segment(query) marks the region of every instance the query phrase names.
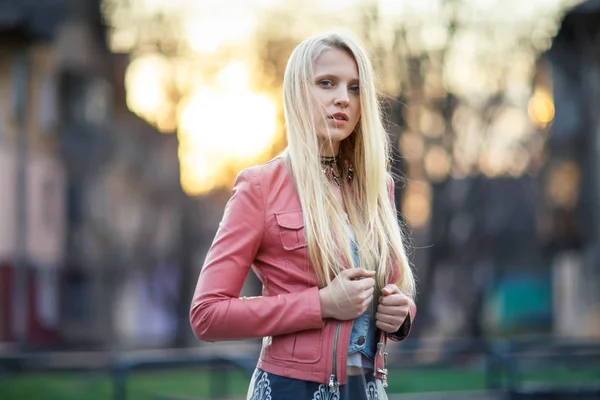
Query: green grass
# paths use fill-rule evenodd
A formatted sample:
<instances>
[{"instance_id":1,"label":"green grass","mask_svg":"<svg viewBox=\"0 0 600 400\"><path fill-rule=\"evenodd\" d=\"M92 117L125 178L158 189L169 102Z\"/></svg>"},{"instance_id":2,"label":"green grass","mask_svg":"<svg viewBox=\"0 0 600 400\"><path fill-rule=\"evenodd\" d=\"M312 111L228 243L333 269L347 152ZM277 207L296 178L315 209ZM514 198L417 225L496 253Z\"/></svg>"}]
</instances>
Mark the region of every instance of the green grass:
<instances>
[{"instance_id":1,"label":"green grass","mask_svg":"<svg viewBox=\"0 0 600 400\"><path fill-rule=\"evenodd\" d=\"M28 399L43 400L69 400L73 399L92 400L107 400L113 398L114 386L110 376L106 374L64 374L30 374L7 377L0 380L0 400L14 400ZM210 394L210 374L205 371L191 371L148 372L136 372L129 377L127 387L127 400L153 400L168 396L195 399L208 399ZM234 395L243 395L250 379L239 372L231 372L229 376L229 385ZM225 389L224 384L218 384L217 388Z\"/></svg>"},{"instance_id":2,"label":"green grass","mask_svg":"<svg viewBox=\"0 0 600 400\"><path fill-rule=\"evenodd\" d=\"M76 373L68 374L62 373L54 374L47 373L17 375L0 377L0 399L5 400L113 400L113 386L110 375L105 374ZM209 399L211 376L207 370L184 370L163 372L136 372L129 377L127 389L127 400L156 400L169 398L194 399ZM483 372L464 369L391 370L388 393L406 393L438 391L485 390L485 376ZM597 382L600 375L600 368L596 368L592 371L539 371L525 375L526 381L542 381L554 384L569 384ZM229 384L218 378L217 388L230 387L230 395L245 398L249 378L240 372L232 371L229 376Z\"/></svg>"},{"instance_id":3,"label":"green grass","mask_svg":"<svg viewBox=\"0 0 600 400\"><path fill-rule=\"evenodd\" d=\"M391 393L412 393L432 391L460 391L483 390L487 389L486 372L466 369L419 369L417 370L400 370L392 372L388 390ZM576 371L558 370L554 369L534 371L522 374L523 383L542 382L552 385L574 385L600 382L600 366L593 369Z\"/></svg>"}]
</instances>

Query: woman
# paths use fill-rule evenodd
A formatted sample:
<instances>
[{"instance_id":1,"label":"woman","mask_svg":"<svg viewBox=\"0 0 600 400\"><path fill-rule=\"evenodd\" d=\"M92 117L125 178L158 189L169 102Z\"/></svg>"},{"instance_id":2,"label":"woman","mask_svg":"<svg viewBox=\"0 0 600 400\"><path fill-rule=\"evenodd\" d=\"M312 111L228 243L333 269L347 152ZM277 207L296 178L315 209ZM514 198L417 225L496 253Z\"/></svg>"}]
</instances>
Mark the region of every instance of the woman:
<instances>
[{"instance_id":1,"label":"woman","mask_svg":"<svg viewBox=\"0 0 600 400\"><path fill-rule=\"evenodd\" d=\"M387 378L385 345L388 337L400 341L407 336L416 311L414 303L415 283L407 258L393 200L393 182L389 173L387 135L383 127L375 90L372 67L366 54L355 39L343 34L328 34L309 38L296 47L289 59L284 78L284 102L288 147L282 155L265 164L244 170L239 174L214 241L207 255L192 302L190 318L193 331L199 339L209 341L263 338L262 350L248 392L248 399L357 399L380 398ZM250 267L263 283L262 297L238 298Z\"/></svg>"}]
</instances>

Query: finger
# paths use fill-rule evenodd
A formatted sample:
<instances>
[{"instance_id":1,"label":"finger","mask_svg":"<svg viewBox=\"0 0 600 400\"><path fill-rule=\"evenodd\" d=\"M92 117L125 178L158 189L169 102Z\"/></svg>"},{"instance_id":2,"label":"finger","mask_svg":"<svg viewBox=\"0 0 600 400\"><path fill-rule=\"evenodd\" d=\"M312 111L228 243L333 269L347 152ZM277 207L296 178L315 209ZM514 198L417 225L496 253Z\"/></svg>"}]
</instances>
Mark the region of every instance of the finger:
<instances>
[{"instance_id":1,"label":"finger","mask_svg":"<svg viewBox=\"0 0 600 400\"><path fill-rule=\"evenodd\" d=\"M403 319L401 316L395 315L384 314L377 312L375 315L376 320L381 322L390 324L396 326L396 325L400 326L403 321Z\"/></svg>"},{"instance_id":2,"label":"finger","mask_svg":"<svg viewBox=\"0 0 600 400\"><path fill-rule=\"evenodd\" d=\"M382 290L382 294L384 294L386 296L394 294L401 293L401 292L397 286L398 285L392 284L387 284Z\"/></svg>"},{"instance_id":3,"label":"finger","mask_svg":"<svg viewBox=\"0 0 600 400\"><path fill-rule=\"evenodd\" d=\"M388 306L404 306L408 307L409 305L409 299L405 296L401 294L392 294L394 295L385 296L381 296L379 299L379 304L385 305Z\"/></svg>"},{"instance_id":4,"label":"finger","mask_svg":"<svg viewBox=\"0 0 600 400\"><path fill-rule=\"evenodd\" d=\"M373 291L368 290L363 292L357 297L355 302L362 305L363 304L369 304L373 302Z\"/></svg>"},{"instance_id":5,"label":"finger","mask_svg":"<svg viewBox=\"0 0 600 400\"><path fill-rule=\"evenodd\" d=\"M371 278L362 278L362 279L350 281L348 285L354 287L357 291L361 292L375 287L375 280Z\"/></svg>"},{"instance_id":6,"label":"finger","mask_svg":"<svg viewBox=\"0 0 600 400\"><path fill-rule=\"evenodd\" d=\"M390 324L383 322L377 321L376 324L377 327L383 331L387 333L394 333L398 331L399 327L394 326Z\"/></svg>"},{"instance_id":7,"label":"finger","mask_svg":"<svg viewBox=\"0 0 600 400\"><path fill-rule=\"evenodd\" d=\"M367 278L371 277L375 275L375 271L370 271L363 268L350 268L345 270L340 273L348 279L352 280L362 278Z\"/></svg>"},{"instance_id":8,"label":"finger","mask_svg":"<svg viewBox=\"0 0 600 400\"><path fill-rule=\"evenodd\" d=\"M365 290L376 287L375 286L375 280L371 278L364 278L359 281L360 287L361 289Z\"/></svg>"},{"instance_id":9,"label":"finger","mask_svg":"<svg viewBox=\"0 0 600 400\"><path fill-rule=\"evenodd\" d=\"M377 312L386 315L397 316L400 318L404 318L408 315L409 309L408 307L387 306L383 305L379 305L377 308Z\"/></svg>"},{"instance_id":10,"label":"finger","mask_svg":"<svg viewBox=\"0 0 600 400\"><path fill-rule=\"evenodd\" d=\"M369 307L373 300L373 296L371 295L364 300L361 305L364 312L364 310L365 310Z\"/></svg>"}]
</instances>

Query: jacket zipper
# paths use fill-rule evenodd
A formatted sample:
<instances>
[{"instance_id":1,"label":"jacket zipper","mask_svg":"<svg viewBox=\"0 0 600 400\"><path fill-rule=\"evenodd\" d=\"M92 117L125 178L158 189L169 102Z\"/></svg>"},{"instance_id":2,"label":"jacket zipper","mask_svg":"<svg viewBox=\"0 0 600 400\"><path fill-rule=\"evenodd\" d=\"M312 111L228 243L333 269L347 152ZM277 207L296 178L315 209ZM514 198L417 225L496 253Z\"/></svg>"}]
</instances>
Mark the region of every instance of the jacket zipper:
<instances>
[{"instance_id":1,"label":"jacket zipper","mask_svg":"<svg viewBox=\"0 0 600 400\"><path fill-rule=\"evenodd\" d=\"M339 394L339 382L337 379L337 345L341 329L341 322L337 321L333 342L332 359L332 372L329 378L329 385L328 383L330 393L334 393Z\"/></svg>"},{"instance_id":2,"label":"jacket zipper","mask_svg":"<svg viewBox=\"0 0 600 400\"><path fill-rule=\"evenodd\" d=\"M380 340L377 346L376 361L375 363L376 377L381 380L384 388L388 387L387 377L388 373L387 366L388 353L385 351L384 342ZM381 361L380 367L379 369L377 361L379 358Z\"/></svg>"}]
</instances>

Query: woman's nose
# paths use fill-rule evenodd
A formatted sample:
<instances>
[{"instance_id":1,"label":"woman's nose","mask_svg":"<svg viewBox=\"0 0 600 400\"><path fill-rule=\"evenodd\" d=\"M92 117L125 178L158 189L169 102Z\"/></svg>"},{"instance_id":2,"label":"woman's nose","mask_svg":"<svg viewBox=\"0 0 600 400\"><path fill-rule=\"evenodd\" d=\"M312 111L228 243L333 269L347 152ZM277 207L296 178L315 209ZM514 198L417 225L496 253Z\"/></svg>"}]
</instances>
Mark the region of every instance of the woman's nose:
<instances>
[{"instance_id":1,"label":"woman's nose","mask_svg":"<svg viewBox=\"0 0 600 400\"><path fill-rule=\"evenodd\" d=\"M335 104L341 107L345 107L348 106L349 102L349 98L347 90L340 90L336 91L335 96L336 96L334 102Z\"/></svg>"}]
</instances>

